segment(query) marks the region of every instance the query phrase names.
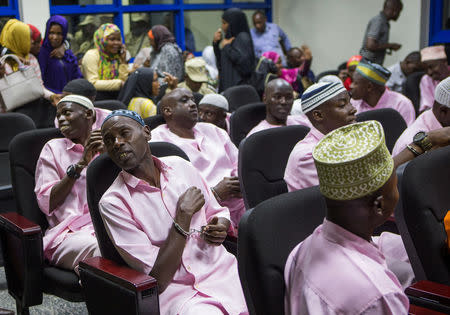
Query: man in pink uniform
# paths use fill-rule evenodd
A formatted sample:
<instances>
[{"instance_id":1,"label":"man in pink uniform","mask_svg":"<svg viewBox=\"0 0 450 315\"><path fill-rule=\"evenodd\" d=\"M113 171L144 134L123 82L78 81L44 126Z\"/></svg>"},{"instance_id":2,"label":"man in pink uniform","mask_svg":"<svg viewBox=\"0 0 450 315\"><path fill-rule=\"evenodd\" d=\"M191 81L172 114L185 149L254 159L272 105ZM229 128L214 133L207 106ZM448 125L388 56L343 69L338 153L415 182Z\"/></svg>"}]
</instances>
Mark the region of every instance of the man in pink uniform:
<instances>
[{"instance_id":1,"label":"man in pink uniform","mask_svg":"<svg viewBox=\"0 0 450 315\"><path fill-rule=\"evenodd\" d=\"M426 70L426 74L421 79L419 87L420 87L420 113L432 107L434 100L434 91L439 82L450 76L450 71L444 46L440 45L438 46L432 46L421 49L421 61L425 64Z\"/></svg>"},{"instance_id":2,"label":"man in pink uniform","mask_svg":"<svg viewBox=\"0 0 450 315\"><path fill-rule=\"evenodd\" d=\"M306 117L302 115L292 116L290 114L294 100L292 87L288 82L282 79L276 79L267 83L263 97L263 101L266 105L266 118L248 132L247 137L256 132L267 129L272 128L293 125L304 125L310 128L311 124Z\"/></svg>"},{"instance_id":3,"label":"man in pink uniform","mask_svg":"<svg viewBox=\"0 0 450 315\"><path fill-rule=\"evenodd\" d=\"M100 200L99 206L102 217L109 235L124 260L133 268L154 277L158 283L160 307L161 314L248 314L238 275L236 258L227 252L221 244L225 239L229 225L229 211L218 204L200 173L188 162L178 157L172 156L159 159L152 156L147 142L151 138L149 129L138 114L125 110L118 110L107 117L102 127L102 134L107 151L112 160L123 170Z\"/></svg>"},{"instance_id":4,"label":"man in pink uniform","mask_svg":"<svg viewBox=\"0 0 450 315\"><path fill-rule=\"evenodd\" d=\"M302 111L307 116L311 123L311 129L304 139L298 142L293 149L289 157L284 176L289 191L293 191L317 185L319 184L317 173L312 156L313 149L323 136L333 130L356 121L355 108L351 105L349 94L341 82L320 82L309 87L302 96Z\"/></svg>"},{"instance_id":5,"label":"man in pink uniform","mask_svg":"<svg viewBox=\"0 0 450 315\"><path fill-rule=\"evenodd\" d=\"M400 93L386 89L385 85L390 75L390 72L382 66L368 62L360 62L357 67L353 77L353 81L351 86L352 104L356 109L358 113L383 108L391 108L398 111L402 116L408 126L414 122L415 118L415 111L412 102Z\"/></svg>"},{"instance_id":6,"label":"man in pink uniform","mask_svg":"<svg viewBox=\"0 0 450 315\"><path fill-rule=\"evenodd\" d=\"M86 193L86 168L91 161L98 153L103 151L103 146L100 130L92 131L92 127L96 119L94 107L91 101L83 96L75 95L65 96L58 104L56 114L59 127L65 138L51 139L43 148L36 167L36 179L35 192L39 206L47 217L49 227L44 236L43 242L45 258L52 264L63 268L77 270L78 262L86 258L100 255L88 207Z\"/></svg>"},{"instance_id":7,"label":"man in pink uniform","mask_svg":"<svg viewBox=\"0 0 450 315\"><path fill-rule=\"evenodd\" d=\"M430 131L450 126L450 76L440 82L437 86L435 90L434 103L432 108L427 110L420 115L415 122L404 131L395 144L392 154L394 157L403 150L414 140L420 138L421 133L427 133Z\"/></svg>"},{"instance_id":8,"label":"man in pink uniform","mask_svg":"<svg viewBox=\"0 0 450 315\"><path fill-rule=\"evenodd\" d=\"M376 120L345 126L335 130L324 137L315 148L313 154L319 176L320 190L326 199L327 213L323 223L306 239L294 248L287 260L285 270L286 293L285 298L285 314L408 314L409 302L397 278L387 267L385 258L377 246L372 241L371 237L375 228L383 223L393 212L398 199L397 180L394 168L394 163L385 144L384 133L381 125Z\"/></svg>"},{"instance_id":9,"label":"man in pink uniform","mask_svg":"<svg viewBox=\"0 0 450 315\"><path fill-rule=\"evenodd\" d=\"M187 155L194 166L200 172L207 182L220 205L229 208L232 224L236 229L245 208L240 191L239 180L237 176L238 154L237 148L231 141L226 131L210 123L198 122L197 106L194 102L192 92L182 88L178 88L165 95L161 101L160 107L166 123L155 128L152 132L152 141L164 141L172 143L180 147Z\"/></svg>"}]
</instances>

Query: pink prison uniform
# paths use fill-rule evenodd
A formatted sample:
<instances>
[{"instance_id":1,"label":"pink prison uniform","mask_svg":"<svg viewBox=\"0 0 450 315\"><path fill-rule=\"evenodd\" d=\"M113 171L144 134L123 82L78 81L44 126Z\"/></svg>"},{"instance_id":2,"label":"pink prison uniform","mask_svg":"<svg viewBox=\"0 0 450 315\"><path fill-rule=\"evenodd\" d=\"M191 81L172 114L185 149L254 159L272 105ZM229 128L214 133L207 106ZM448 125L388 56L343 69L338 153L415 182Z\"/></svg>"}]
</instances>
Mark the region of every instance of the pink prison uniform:
<instances>
[{"instance_id":1,"label":"pink prison uniform","mask_svg":"<svg viewBox=\"0 0 450 315\"><path fill-rule=\"evenodd\" d=\"M304 139L298 142L294 147L289 157L285 171L284 178L287 184L289 192L306 188L318 185L319 183L316 169L312 155L313 150L317 143L325 136L318 130L311 125L311 129Z\"/></svg>"},{"instance_id":2,"label":"pink prison uniform","mask_svg":"<svg viewBox=\"0 0 450 315\"><path fill-rule=\"evenodd\" d=\"M415 122L406 129L401 135L395 144L393 149L392 156L396 156L398 154L404 149L405 149L408 144L412 143L414 135L420 131L428 132L434 130L442 128L442 126L433 113L432 108L424 112L417 118Z\"/></svg>"},{"instance_id":3,"label":"pink prison uniform","mask_svg":"<svg viewBox=\"0 0 450 315\"><path fill-rule=\"evenodd\" d=\"M420 90L420 106L419 111L422 112L432 107L434 102L434 98L435 90L436 86L441 82L436 80L435 80L427 74L426 74L422 76L419 86ZM449 65L449 69L450 71L450 67Z\"/></svg>"},{"instance_id":4,"label":"pink prison uniform","mask_svg":"<svg viewBox=\"0 0 450 315\"><path fill-rule=\"evenodd\" d=\"M286 285L285 306L285 314L394 314L398 315L408 314L409 302L394 274L388 269L384 257L375 244L370 243L345 229L325 219L322 225L317 228L307 239L295 247L288 257L285 268L285 281Z\"/></svg>"},{"instance_id":5,"label":"pink prison uniform","mask_svg":"<svg viewBox=\"0 0 450 315\"><path fill-rule=\"evenodd\" d=\"M387 88L380 98L376 106L372 107L362 100L357 100L351 99L351 103L356 109L358 114L360 113L372 110L384 108L391 108L398 111L404 119L408 126L414 122L415 118L415 111L412 102L407 98L398 92L390 91Z\"/></svg>"},{"instance_id":6,"label":"pink prison uniform","mask_svg":"<svg viewBox=\"0 0 450 315\"><path fill-rule=\"evenodd\" d=\"M77 163L81 159L84 149L81 144L76 144L65 138L53 139L46 143L42 150L36 167L35 182L35 192L39 206L46 216L49 226L43 238L44 252L45 257L53 264L61 266L68 269L72 269L77 265L79 260L86 258L100 255L88 207L86 193L86 167L81 173L81 177L77 179L65 201L50 213L49 205L51 189L66 176L66 171L69 166Z\"/></svg>"},{"instance_id":7,"label":"pink prison uniform","mask_svg":"<svg viewBox=\"0 0 450 315\"><path fill-rule=\"evenodd\" d=\"M187 155L194 166L199 171L210 187L214 187L225 177L237 176L238 156L238 151L235 145L231 141L226 131L210 123L197 123L193 128L195 139L190 139L182 138L171 132L165 123L152 130L152 137L151 141L164 141L172 143L180 147ZM237 228L239 221L245 210L245 207L242 198L234 198L229 200L221 202L222 206L229 208L232 225Z\"/></svg>"},{"instance_id":8,"label":"pink prison uniform","mask_svg":"<svg viewBox=\"0 0 450 315\"><path fill-rule=\"evenodd\" d=\"M172 156L159 159L153 157L156 167L161 171L160 180L161 189L154 187L126 172L122 171L100 201L99 205L101 214L107 230L117 249L125 261L133 268L147 274L152 270L160 249L163 245L173 224L178 199L189 187L194 186L201 190L205 199L205 205L192 218L191 227L199 231L213 216L229 218L229 210L220 206L210 192L208 185L196 169L188 162L178 157ZM202 305L209 307L213 304L231 314L247 313L246 306L238 275L236 259L222 246L208 245L197 233L188 238L182 255L181 264L175 273L171 283L159 297L161 314L190 314L193 305L201 309ZM203 310L197 314L210 314L210 311Z\"/></svg>"},{"instance_id":9,"label":"pink prison uniform","mask_svg":"<svg viewBox=\"0 0 450 315\"><path fill-rule=\"evenodd\" d=\"M286 126L295 125L303 125L308 127L312 126L308 118L304 115L289 115L286 122ZM282 127L282 125L273 125L266 121L266 118L256 125L253 129L251 129L247 135L247 137L256 132L267 129L279 127Z\"/></svg>"}]
</instances>

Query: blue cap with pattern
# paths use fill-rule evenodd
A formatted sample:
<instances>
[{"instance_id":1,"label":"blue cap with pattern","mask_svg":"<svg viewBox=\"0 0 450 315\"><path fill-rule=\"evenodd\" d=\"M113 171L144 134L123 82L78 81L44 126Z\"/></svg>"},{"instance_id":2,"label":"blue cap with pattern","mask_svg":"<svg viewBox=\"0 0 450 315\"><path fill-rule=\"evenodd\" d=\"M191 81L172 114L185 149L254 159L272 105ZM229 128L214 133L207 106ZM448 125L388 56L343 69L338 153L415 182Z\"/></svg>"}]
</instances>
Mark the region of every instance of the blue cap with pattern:
<instances>
[{"instance_id":1,"label":"blue cap with pattern","mask_svg":"<svg viewBox=\"0 0 450 315\"><path fill-rule=\"evenodd\" d=\"M145 126L146 125L144 121L141 116L137 113L133 111L129 110L119 109L120 110L115 110L110 113L104 120L102 124L102 126L104 125L106 121L115 116L124 116L130 118L134 120L143 126Z\"/></svg>"}]
</instances>

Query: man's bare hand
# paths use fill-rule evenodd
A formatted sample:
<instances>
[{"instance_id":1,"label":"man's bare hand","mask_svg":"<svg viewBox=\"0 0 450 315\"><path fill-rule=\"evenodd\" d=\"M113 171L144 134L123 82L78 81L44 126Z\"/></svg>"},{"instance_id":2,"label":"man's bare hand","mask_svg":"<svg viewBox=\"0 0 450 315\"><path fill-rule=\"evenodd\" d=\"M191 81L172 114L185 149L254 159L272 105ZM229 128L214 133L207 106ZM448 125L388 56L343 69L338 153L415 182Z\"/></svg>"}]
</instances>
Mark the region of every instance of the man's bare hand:
<instances>
[{"instance_id":1,"label":"man's bare hand","mask_svg":"<svg viewBox=\"0 0 450 315\"><path fill-rule=\"evenodd\" d=\"M238 177L225 177L224 179L217 184L214 188L214 190L217 194L220 199L224 201L233 198L240 198L242 197L240 189L240 185Z\"/></svg>"}]
</instances>

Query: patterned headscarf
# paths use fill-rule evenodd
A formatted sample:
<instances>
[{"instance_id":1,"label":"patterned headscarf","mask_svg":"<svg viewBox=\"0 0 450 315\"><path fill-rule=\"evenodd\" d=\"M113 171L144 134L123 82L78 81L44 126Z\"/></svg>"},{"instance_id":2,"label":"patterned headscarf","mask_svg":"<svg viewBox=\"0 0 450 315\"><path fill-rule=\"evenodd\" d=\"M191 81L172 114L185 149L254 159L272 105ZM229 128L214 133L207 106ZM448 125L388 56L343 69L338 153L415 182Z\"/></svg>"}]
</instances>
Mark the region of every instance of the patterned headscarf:
<instances>
[{"instance_id":1,"label":"patterned headscarf","mask_svg":"<svg viewBox=\"0 0 450 315\"><path fill-rule=\"evenodd\" d=\"M30 29L28 25L16 19L10 19L5 25L0 35L0 44L10 50L18 56L23 58L27 58L30 51L31 44Z\"/></svg>"},{"instance_id":2,"label":"patterned headscarf","mask_svg":"<svg viewBox=\"0 0 450 315\"><path fill-rule=\"evenodd\" d=\"M115 79L119 77L119 61L120 57L119 54L110 55L105 52L105 46L106 38L110 35L116 32L121 32L117 25L113 24L105 23L100 26L96 31L93 36L95 47L99 50L100 57L99 78L102 80Z\"/></svg>"}]
</instances>

